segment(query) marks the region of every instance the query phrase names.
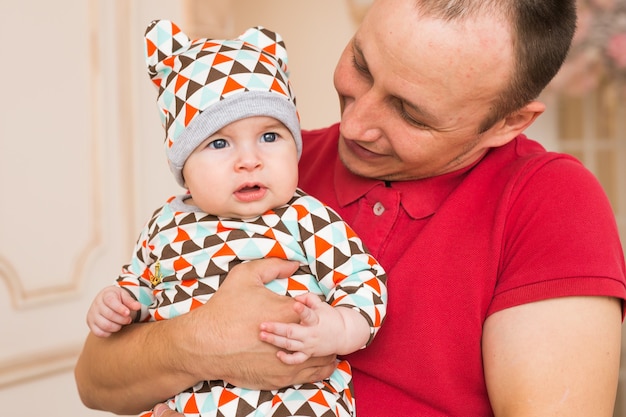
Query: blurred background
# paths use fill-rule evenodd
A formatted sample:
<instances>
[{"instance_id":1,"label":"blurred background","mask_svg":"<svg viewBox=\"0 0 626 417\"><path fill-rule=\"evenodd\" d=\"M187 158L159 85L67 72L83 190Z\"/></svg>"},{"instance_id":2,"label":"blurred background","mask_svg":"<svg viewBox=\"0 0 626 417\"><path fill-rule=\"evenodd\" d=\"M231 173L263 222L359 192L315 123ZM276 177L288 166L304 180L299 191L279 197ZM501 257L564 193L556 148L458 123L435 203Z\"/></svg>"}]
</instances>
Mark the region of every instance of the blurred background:
<instances>
[{"instance_id":1,"label":"blurred background","mask_svg":"<svg viewBox=\"0 0 626 417\"><path fill-rule=\"evenodd\" d=\"M77 396L72 370L87 332L84 315L96 291L115 280L145 220L168 196L182 192L169 172L162 147L163 133L156 110L156 92L148 78L143 59L143 33L151 19L172 19L193 36L232 37L253 25L263 25L283 35L289 54L291 76L304 129L322 127L339 120L339 110L332 82L333 67L369 4L369 0L320 0L306 2L283 0L69 0L23 2L0 0L0 38L3 44L0 62L0 196L0 385L1 414L15 417L108 416L112 414L85 409ZM526 133L550 149L573 154L597 175L611 200L624 243L626 239L626 0L581 0L578 31L569 61L541 98L549 108ZM615 416L626 417L626 383L621 383Z\"/></svg>"}]
</instances>

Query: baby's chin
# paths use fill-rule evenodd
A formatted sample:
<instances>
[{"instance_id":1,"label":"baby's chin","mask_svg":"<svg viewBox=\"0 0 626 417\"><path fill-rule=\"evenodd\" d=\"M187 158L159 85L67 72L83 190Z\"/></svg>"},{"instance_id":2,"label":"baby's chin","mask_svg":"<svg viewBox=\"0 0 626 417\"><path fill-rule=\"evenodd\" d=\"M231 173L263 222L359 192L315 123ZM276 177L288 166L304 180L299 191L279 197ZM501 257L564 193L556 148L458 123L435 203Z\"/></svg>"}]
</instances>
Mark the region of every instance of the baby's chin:
<instances>
[{"instance_id":1,"label":"baby's chin","mask_svg":"<svg viewBox=\"0 0 626 417\"><path fill-rule=\"evenodd\" d=\"M270 212L274 209L274 206L263 205L257 204L250 204L242 210L236 210L232 212L228 213L222 213L225 215L218 215L218 217L230 218L235 219L246 220L254 220L261 216Z\"/></svg>"}]
</instances>

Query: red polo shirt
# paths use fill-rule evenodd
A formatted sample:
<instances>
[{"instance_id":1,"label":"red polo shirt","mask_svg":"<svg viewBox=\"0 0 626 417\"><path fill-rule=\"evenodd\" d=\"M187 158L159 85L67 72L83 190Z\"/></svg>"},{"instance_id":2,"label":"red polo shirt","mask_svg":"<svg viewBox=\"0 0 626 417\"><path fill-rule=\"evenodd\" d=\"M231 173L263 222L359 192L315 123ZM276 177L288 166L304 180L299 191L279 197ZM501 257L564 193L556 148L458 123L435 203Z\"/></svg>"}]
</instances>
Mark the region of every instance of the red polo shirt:
<instances>
[{"instance_id":1,"label":"red polo shirt","mask_svg":"<svg viewBox=\"0 0 626 417\"><path fill-rule=\"evenodd\" d=\"M515 305L561 296L582 295L626 296L624 258L612 210L602 188L592 174L570 156L547 152L538 144L522 135L503 147L491 150L479 163L457 172L422 180L390 183L360 178L347 171L337 157L338 124L326 129L303 133L304 146L300 166L300 186L338 211L354 229L388 273L389 306L386 321L370 347L347 356L353 367L357 409L359 417L412 416L492 416L482 367L481 340L483 323L490 314Z\"/></svg>"}]
</instances>

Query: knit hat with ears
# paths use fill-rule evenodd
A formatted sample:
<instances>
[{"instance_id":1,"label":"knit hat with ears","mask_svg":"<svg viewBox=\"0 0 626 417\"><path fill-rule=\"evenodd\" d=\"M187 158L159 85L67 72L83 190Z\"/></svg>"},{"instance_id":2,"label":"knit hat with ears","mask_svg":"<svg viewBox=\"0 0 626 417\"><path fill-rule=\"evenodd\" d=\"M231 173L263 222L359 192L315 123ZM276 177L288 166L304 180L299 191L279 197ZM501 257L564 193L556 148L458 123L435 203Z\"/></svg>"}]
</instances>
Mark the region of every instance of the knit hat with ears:
<instances>
[{"instance_id":1,"label":"knit hat with ears","mask_svg":"<svg viewBox=\"0 0 626 417\"><path fill-rule=\"evenodd\" d=\"M299 158L302 146L299 118L295 104L295 96L288 81L287 55L284 43L280 35L262 27L251 28L237 38L229 40L203 39L192 40L172 22L158 19L149 25L145 35L146 61L150 78L158 89L157 103L162 123L166 131L165 146L170 168L178 183L183 186L182 168L192 151L208 137L226 125L238 120L253 116L268 116L277 119L289 129L295 140Z\"/></svg>"}]
</instances>

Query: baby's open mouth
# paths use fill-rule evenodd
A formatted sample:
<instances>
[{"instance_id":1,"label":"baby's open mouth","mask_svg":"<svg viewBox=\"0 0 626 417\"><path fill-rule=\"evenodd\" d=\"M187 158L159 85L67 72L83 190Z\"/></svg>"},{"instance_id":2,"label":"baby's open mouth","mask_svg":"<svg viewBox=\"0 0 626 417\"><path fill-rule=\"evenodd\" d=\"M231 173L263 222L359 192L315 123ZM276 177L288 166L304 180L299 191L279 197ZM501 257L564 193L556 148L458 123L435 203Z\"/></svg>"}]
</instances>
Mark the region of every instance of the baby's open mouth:
<instances>
[{"instance_id":1,"label":"baby's open mouth","mask_svg":"<svg viewBox=\"0 0 626 417\"><path fill-rule=\"evenodd\" d=\"M242 202L246 202L247 203L262 200L265 196L268 189L261 184L256 184L248 183L250 184L245 184L235 191L234 194L235 198Z\"/></svg>"},{"instance_id":2,"label":"baby's open mouth","mask_svg":"<svg viewBox=\"0 0 626 417\"><path fill-rule=\"evenodd\" d=\"M254 192L260 190L260 186L258 185L253 185L251 186L245 186L237 190L237 192L243 192L241 193L250 192Z\"/></svg>"}]
</instances>

